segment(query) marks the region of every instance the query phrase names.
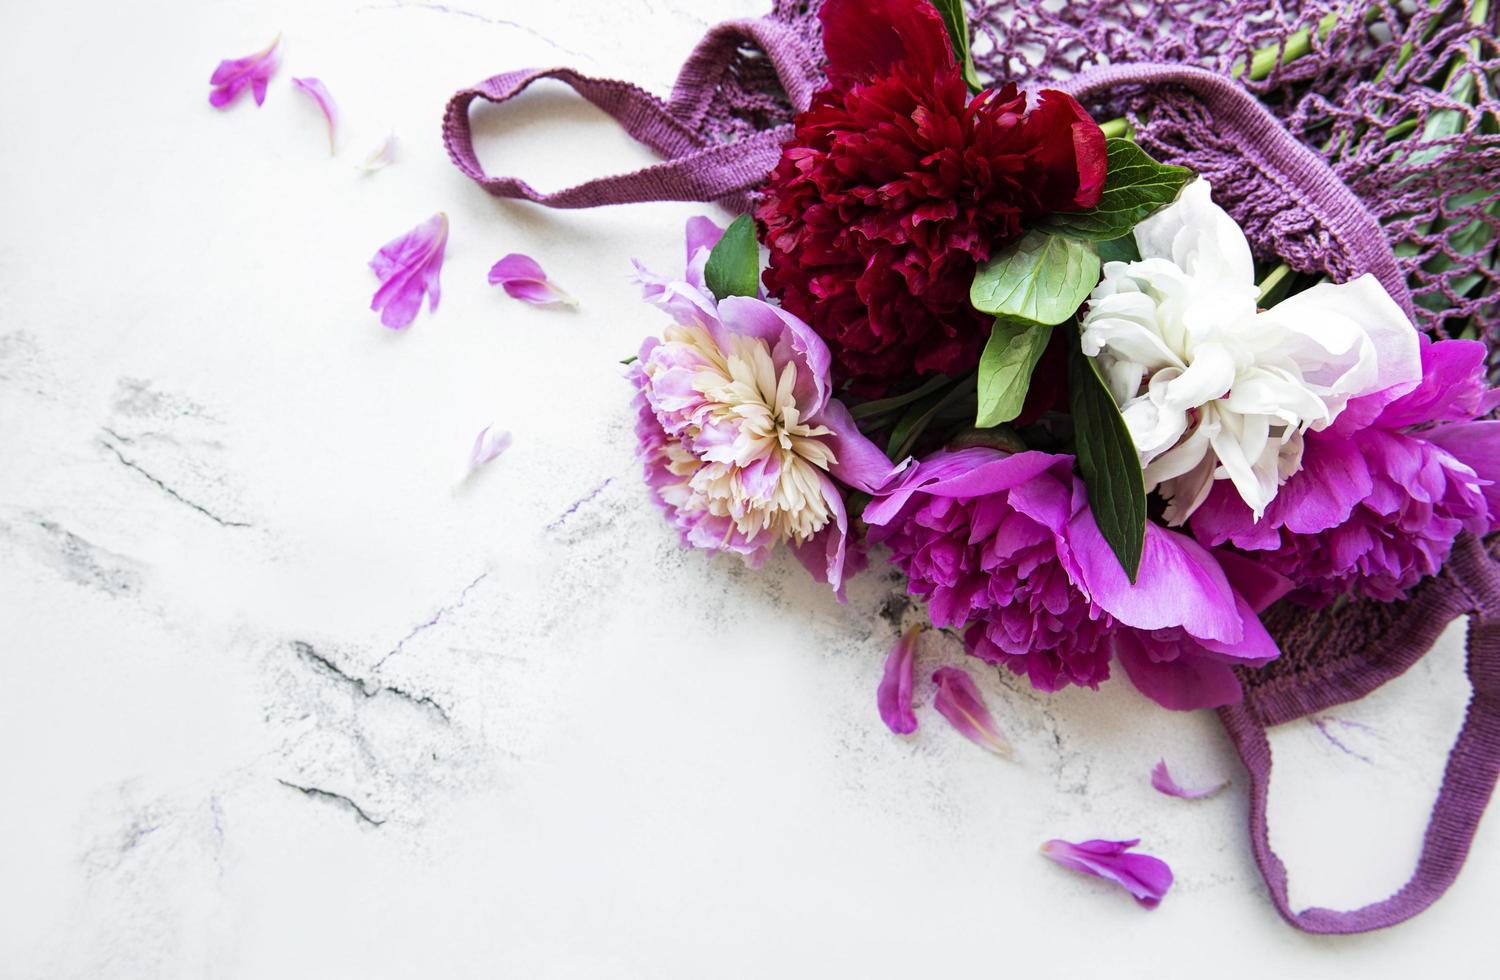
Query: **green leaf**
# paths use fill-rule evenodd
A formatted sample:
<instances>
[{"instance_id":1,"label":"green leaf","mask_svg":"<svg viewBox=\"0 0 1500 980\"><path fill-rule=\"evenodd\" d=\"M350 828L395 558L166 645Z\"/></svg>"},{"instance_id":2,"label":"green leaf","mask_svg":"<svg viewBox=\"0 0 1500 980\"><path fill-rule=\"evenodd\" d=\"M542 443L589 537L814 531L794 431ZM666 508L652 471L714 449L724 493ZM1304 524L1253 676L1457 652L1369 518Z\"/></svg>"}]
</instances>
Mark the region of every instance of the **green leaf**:
<instances>
[{"instance_id":1,"label":"green leaf","mask_svg":"<svg viewBox=\"0 0 1500 980\"><path fill-rule=\"evenodd\" d=\"M620 361L619 363L627 366L635 363L638 359L638 355L633 355Z\"/></svg>"},{"instance_id":2,"label":"green leaf","mask_svg":"<svg viewBox=\"0 0 1500 980\"><path fill-rule=\"evenodd\" d=\"M1058 233L1094 240L1107 240L1121 237L1154 211L1172 202L1182 187L1193 175L1192 171L1183 167L1160 164L1134 143L1125 138L1106 139L1107 167L1105 184L1098 205L1086 211L1057 213L1048 217L1041 227Z\"/></svg>"},{"instance_id":3,"label":"green leaf","mask_svg":"<svg viewBox=\"0 0 1500 980\"><path fill-rule=\"evenodd\" d=\"M1001 317L1035 324L1054 325L1072 317L1098 282L1100 269L1099 257L1092 243L1034 230L980 268L971 288L971 303L978 310Z\"/></svg>"},{"instance_id":4,"label":"green leaf","mask_svg":"<svg viewBox=\"0 0 1500 980\"><path fill-rule=\"evenodd\" d=\"M731 296L757 296L759 291L759 249L752 219L747 215L741 215L731 223L711 252L704 271L706 285L719 301Z\"/></svg>"},{"instance_id":5,"label":"green leaf","mask_svg":"<svg viewBox=\"0 0 1500 980\"><path fill-rule=\"evenodd\" d=\"M983 87L976 74L972 58L963 0L931 0L944 20L956 58L962 70L964 80L972 92L979 93Z\"/></svg>"},{"instance_id":6,"label":"green leaf","mask_svg":"<svg viewBox=\"0 0 1500 980\"><path fill-rule=\"evenodd\" d=\"M903 394L866 402L850 407L850 414L858 422L881 415L916 401L949 384L951 379L939 373L913 390Z\"/></svg>"},{"instance_id":7,"label":"green leaf","mask_svg":"<svg viewBox=\"0 0 1500 980\"><path fill-rule=\"evenodd\" d=\"M947 391L936 391L913 405L894 427L887 444L887 454L893 461L898 463L908 455L931 422L956 403L974 394L974 371L957 380Z\"/></svg>"},{"instance_id":8,"label":"green leaf","mask_svg":"<svg viewBox=\"0 0 1500 980\"><path fill-rule=\"evenodd\" d=\"M1139 261L1141 257L1137 244L1133 235L1127 234L1119 238L1097 242L1096 246L1101 263L1120 261L1124 262Z\"/></svg>"},{"instance_id":9,"label":"green leaf","mask_svg":"<svg viewBox=\"0 0 1500 980\"><path fill-rule=\"evenodd\" d=\"M1069 344L1069 388L1078 466L1085 484L1092 513L1102 535L1120 561L1132 584L1135 580L1142 556L1147 517L1145 488L1141 463L1126 424L1093 361L1083 353L1075 330Z\"/></svg>"},{"instance_id":10,"label":"green leaf","mask_svg":"<svg viewBox=\"0 0 1500 980\"><path fill-rule=\"evenodd\" d=\"M980 361L978 371L978 403L976 428L989 428L1011 421L1019 415L1025 402L1032 373L1051 335L1052 327L1009 321L1000 319L995 322Z\"/></svg>"}]
</instances>

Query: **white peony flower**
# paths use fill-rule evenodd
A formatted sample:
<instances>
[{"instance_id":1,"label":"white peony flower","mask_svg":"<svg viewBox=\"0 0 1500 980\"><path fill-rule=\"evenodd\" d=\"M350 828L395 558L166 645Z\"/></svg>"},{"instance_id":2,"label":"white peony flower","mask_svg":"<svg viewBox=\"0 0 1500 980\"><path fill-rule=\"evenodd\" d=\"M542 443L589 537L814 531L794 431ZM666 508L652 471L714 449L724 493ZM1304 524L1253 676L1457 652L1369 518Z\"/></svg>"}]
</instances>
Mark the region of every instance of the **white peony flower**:
<instances>
[{"instance_id":1,"label":"white peony flower","mask_svg":"<svg viewBox=\"0 0 1500 980\"><path fill-rule=\"evenodd\" d=\"M1210 183L1198 178L1184 189L1177 201L1140 223L1133 232L1142 260L1106 263L1081 326L1083 351L1098 363L1140 453L1148 490L1157 487L1168 501L1167 520L1179 525L1200 505L1217 479L1229 479L1259 519L1284 480L1300 466L1301 434L1329 426L1353 397L1419 381L1421 372L1417 330L1375 278L1367 274L1345 284L1319 284L1264 311L1257 311L1257 288L1250 246L1237 224L1210 199Z\"/></svg>"}]
</instances>

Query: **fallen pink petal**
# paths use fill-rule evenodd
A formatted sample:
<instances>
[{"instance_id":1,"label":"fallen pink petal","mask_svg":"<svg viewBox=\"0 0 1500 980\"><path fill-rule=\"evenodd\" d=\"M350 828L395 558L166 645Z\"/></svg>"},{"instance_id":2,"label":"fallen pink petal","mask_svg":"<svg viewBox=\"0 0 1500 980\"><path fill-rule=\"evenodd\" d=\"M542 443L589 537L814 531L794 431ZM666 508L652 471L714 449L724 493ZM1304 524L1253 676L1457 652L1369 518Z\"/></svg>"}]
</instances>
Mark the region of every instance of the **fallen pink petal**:
<instances>
[{"instance_id":1,"label":"fallen pink petal","mask_svg":"<svg viewBox=\"0 0 1500 980\"><path fill-rule=\"evenodd\" d=\"M395 161L399 143L397 136L392 132L381 144L372 151L368 157L357 166L360 171L365 174L370 174L385 168Z\"/></svg>"},{"instance_id":2,"label":"fallen pink petal","mask_svg":"<svg viewBox=\"0 0 1500 980\"><path fill-rule=\"evenodd\" d=\"M338 119L338 110L336 104L324 83L315 77L292 78L292 85L310 98L325 118L328 131L330 154L336 153L336 134Z\"/></svg>"},{"instance_id":3,"label":"fallen pink petal","mask_svg":"<svg viewBox=\"0 0 1500 980\"><path fill-rule=\"evenodd\" d=\"M1011 754L1011 746L1000 732L971 677L961 669L950 667L941 667L932 676L937 686L934 707L960 734L997 755L1008 758Z\"/></svg>"},{"instance_id":4,"label":"fallen pink petal","mask_svg":"<svg viewBox=\"0 0 1500 980\"><path fill-rule=\"evenodd\" d=\"M1158 762L1151 772L1151 785L1162 794L1189 800L1204 799L1217 794L1229 785L1229 781L1225 780L1211 785L1191 789L1181 786L1171 774L1164 759Z\"/></svg>"},{"instance_id":5,"label":"fallen pink petal","mask_svg":"<svg viewBox=\"0 0 1500 980\"><path fill-rule=\"evenodd\" d=\"M501 286L508 295L516 299L536 305L558 305L577 306L577 301L550 281L541 266L532 258L523 254L512 253L499 260L490 270L488 279L491 284Z\"/></svg>"},{"instance_id":6,"label":"fallen pink petal","mask_svg":"<svg viewBox=\"0 0 1500 980\"><path fill-rule=\"evenodd\" d=\"M249 88L258 107L264 103L268 82L279 66L278 48L280 40L279 35L266 49L255 54L236 59L227 59L220 62L210 79L212 89L209 101L216 108L226 108L239 98L242 92Z\"/></svg>"},{"instance_id":7,"label":"fallen pink petal","mask_svg":"<svg viewBox=\"0 0 1500 980\"><path fill-rule=\"evenodd\" d=\"M918 723L912 708L913 679L917 639L922 631L922 624L914 624L902 636L892 648L886 660L883 675L877 690L877 704L882 721L896 734L909 734L917 730Z\"/></svg>"},{"instance_id":8,"label":"fallen pink petal","mask_svg":"<svg viewBox=\"0 0 1500 980\"><path fill-rule=\"evenodd\" d=\"M381 312L381 323L392 329L403 329L413 321L420 309L423 297L427 296L429 313L437 309L440 297L440 276L449 229L448 216L440 212L406 233L383 246L369 264L382 283L371 300L371 310Z\"/></svg>"},{"instance_id":9,"label":"fallen pink petal","mask_svg":"<svg viewBox=\"0 0 1500 980\"><path fill-rule=\"evenodd\" d=\"M1072 870L1114 882L1126 890L1143 908L1154 909L1173 883L1173 873L1165 862L1153 856L1128 852L1139 844L1139 839L1122 841L1092 840L1076 843L1054 838L1042 845L1041 852L1051 860Z\"/></svg>"},{"instance_id":10,"label":"fallen pink petal","mask_svg":"<svg viewBox=\"0 0 1500 980\"><path fill-rule=\"evenodd\" d=\"M512 445L512 436L509 431L496 429L491 425L484 428L477 436L471 451L470 462L471 469L477 469L507 450Z\"/></svg>"}]
</instances>

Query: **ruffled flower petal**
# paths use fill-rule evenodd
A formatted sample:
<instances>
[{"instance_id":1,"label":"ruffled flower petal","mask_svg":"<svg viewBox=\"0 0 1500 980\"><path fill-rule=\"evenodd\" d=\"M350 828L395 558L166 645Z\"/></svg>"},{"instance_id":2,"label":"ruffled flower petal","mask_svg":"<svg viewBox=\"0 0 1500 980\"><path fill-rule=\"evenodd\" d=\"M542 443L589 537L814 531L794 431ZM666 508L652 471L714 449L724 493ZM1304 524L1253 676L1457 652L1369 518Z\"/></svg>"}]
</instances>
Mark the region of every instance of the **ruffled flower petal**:
<instances>
[{"instance_id":1,"label":"ruffled flower petal","mask_svg":"<svg viewBox=\"0 0 1500 980\"><path fill-rule=\"evenodd\" d=\"M1056 863L1075 871L1112 881L1124 888L1143 908L1154 909L1173 883L1173 875L1166 862L1149 855L1128 852L1139 844L1139 839L1124 841L1092 840L1076 843L1055 839L1042 844L1041 852Z\"/></svg>"},{"instance_id":2,"label":"ruffled flower petal","mask_svg":"<svg viewBox=\"0 0 1500 980\"><path fill-rule=\"evenodd\" d=\"M371 300L371 310L381 312L381 322L391 329L403 329L414 320L426 295L429 312L435 311L440 301L440 277L449 229L447 214L438 213L408 232L383 246L369 264L382 283Z\"/></svg>"},{"instance_id":3,"label":"ruffled flower petal","mask_svg":"<svg viewBox=\"0 0 1500 980\"><path fill-rule=\"evenodd\" d=\"M933 706L963 736L995 754L1009 758L1012 752L1011 746L999 730L973 681L967 673L957 668L941 667L932 675L937 688Z\"/></svg>"},{"instance_id":4,"label":"ruffled flower petal","mask_svg":"<svg viewBox=\"0 0 1500 980\"><path fill-rule=\"evenodd\" d=\"M293 86L308 96L324 116L328 132L330 154L336 153L336 133L338 121L338 110L335 102L324 83L315 77L292 78Z\"/></svg>"},{"instance_id":5,"label":"ruffled flower petal","mask_svg":"<svg viewBox=\"0 0 1500 980\"><path fill-rule=\"evenodd\" d=\"M1151 785L1162 794L1188 800L1196 800L1210 797L1220 792L1229 785L1229 780L1224 780L1218 783L1191 789L1185 788L1178 784L1169 771L1164 758L1156 764L1151 773Z\"/></svg>"},{"instance_id":6,"label":"ruffled flower petal","mask_svg":"<svg viewBox=\"0 0 1500 980\"><path fill-rule=\"evenodd\" d=\"M488 280L491 285L499 285L510 297L535 305L555 305L578 306L577 301L550 281L541 266L532 258L524 254L512 253L499 260L489 271Z\"/></svg>"},{"instance_id":7,"label":"ruffled flower petal","mask_svg":"<svg viewBox=\"0 0 1500 980\"><path fill-rule=\"evenodd\" d=\"M855 85L888 73L899 64L908 63L927 71L956 66L946 27L936 8L926 0L826 0L820 13L830 81L839 86Z\"/></svg>"},{"instance_id":8,"label":"ruffled flower petal","mask_svg":"<svg viewBox=\"0 0 1500 980\"><path fill-rule=\"evenodd\" d=\"M1173 642L1152 642L1154 638L1140 631L1125 629L1110 635L1113 653L1136 688L1156 703L1171 710L1186 711L1219 707L1240 702L1243 694L1239 680L1228 665L1202 656L1190 655L1196 646L1190 639L1179 637Z\"/></svg>"},{"instance_id":9,"label":"ruffled flower petal","mask_svg":"<svg viewBox=\"0 0 1500 980\"><path fill-rule=\"evenodd\" d=\"M268 82L279 66L279 56L277 52L280 40L279 36L263 51L238 59L227 59L220 62L210 79L212 89L209 101L214 107L222 109L233 103L247 88L251 90L257 106L263 104L267 89Z\"/></svg>"},{"instance_id":10,"label":"ruffled flower petal","mask_svg":"<svg viewBox=\"0 0 1500 980\"><path fill-rule=\"evenodd\" d=\"M877 690L877 704L881 718L893 733L908 734L917 730L918 723L912 707L913 681L917 639L923 630L921 624L915 624L906 631L892 648L886 660L883 675Z\"/></svg>"},{"instance_id":11,"label":"ruffled flower petal","mask_svg":"<svg viewBox=\"0 0 1500 980\"><path fill-rule=\"evenodd\" d=\"M471 451L470 460L470 469L476 469L498 456L512 445L512 434L508 431L495 429L492 424L481 430L476 438Z\"/></svg>"}]
</instances>

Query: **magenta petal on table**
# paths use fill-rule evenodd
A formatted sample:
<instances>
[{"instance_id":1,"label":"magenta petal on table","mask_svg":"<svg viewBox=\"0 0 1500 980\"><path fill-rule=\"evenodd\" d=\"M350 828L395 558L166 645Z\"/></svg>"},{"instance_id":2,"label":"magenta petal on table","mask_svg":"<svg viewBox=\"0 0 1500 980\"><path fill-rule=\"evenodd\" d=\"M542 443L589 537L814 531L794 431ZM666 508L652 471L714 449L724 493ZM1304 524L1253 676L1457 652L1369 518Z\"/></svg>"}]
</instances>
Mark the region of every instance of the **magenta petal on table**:
<instances>
[{"instance_id":1,"label":"magenta petal on table","mask_svg":"<svg viewBox=\"0 0 1500 980\"><path fill-rule=\"evenodd\" d=\"M239 59L227 59L220 62L210 79L212 89L209 102L215 107L222 109L233 103L246 88L250 89L257 105L263 104L269 80L280 64L277 50L280 39L280 35L263 51Z\"/></svg>"},{"instance_id":2,"label":"magenta petal on table","mask_svg":"<svg viewBox=\"0 0 1500 980\"><path fill-rule=\"evenodd\" d=\"M365 160L356 166L364 174L370 174L382 169L395 161L398 147L398 140L396 134L391 132L379 146L375 148Z\"/></svg>"},{"instance_id":3,"label":"magenta petal on table","mask_svg":"<svg viewBox=\"0 0 1500 980\"><path fill-rule=\"evenodd\" d=\"M886 660L883 675L877 690L877 704L882 720L896 734L909 734L917 730L918 723L912 708L913 679L917 638L923 630L921 624L914 624L902 636L890 651Z\"/></svg>"},{"instance_id":4,"label":"magenta petal on table","mask_svg":"<svg viewBox=\"0 0 1500 980\"><path fill-rule=\"evenodd\" d=\"M449 229L448 216L440 212L405 234L384 245L369 264L381 281L381 285L372 298L371 309L382 313L381 322L391 329L403 329L412 322L420 309L423 297L427 296L429 312L437 310L440 297L440 276Z\"/></svg>"},{"instance_id":5,"label":"magenta petal on table","mask_svg":"<svg viewBox=\"0 0 1500 980\"><path fill-rule=\"evenodd\" d=\"M330 153L336 153L336 135L338 116L337 105L323 82L315 77L292 78L292 85L308 96L325 118L328 132Z\"/></svg>"},{"instance_id":6,"label":"magenta petal on table","mask_svg":"<svg viewBox=\"0 0 1500 980\"><path fill-rule=\"evenodd\" d=\"M1011 754L1011 746L1000 732L970 676L963 670L951 667L941 667L933 675L933 681L938 685L933 707L942 715L965 737L996 754L1008 758Z\"/></svg>"},{"instance_id":7,"label":"magenta petal on table","mask_svg":"<svg viewBox=\"0 0 1500 980\"><path fill-rule=\"evenodd\" d=\"M1189 800L1203 799L1219 793L1229 785L1227 779L1214 784L1189 790L1178 784L1169 771L1164 759L1158 762L1151 772L1151 785L1162 794Z\"/></svg>"},{"instance_id":8,"label":"magenta petal on table","mask_svg":"<svg viewBox=\"0 0 1500 980\"><path fill-rule=\"evenodd\" d=\"M541 266L532 258L523 254L512 253L499 260L490 270L488 279L491 284L501 286L508 295L519 300L536 305L559 305L578 306L577 301L550 281Z\"/></svg>"},{"instance_id":9,"label":"magenta petal on table","mask_svg":"<svg viewBox=\"0 0 1500 980\"><path fill-rule=\"evenodd\" d=\"M470 462L471 469L476 469L493 459L509 448L512 442L512 437L509 431L496 429L491 425L484 428L477 436L471 451Z\"/></svg>"},{"instance_id":10,"label":"magenta petal on table","mask_svg":"<svg viewBox=\"0 0 1500 980\"><path fill-rule=\"evenodd\" d=\"M1139 839L1124 841L1093 840L1076 843L1055 839L1043 844L1041 850L1046 857L1069 869L1115 882L1128 891L1139 904L1148 909L1154 909L1171 886L1174 877L1167 863L1149 855L1129 853L1130 849L1139 844Z\"/></svg>"}]
</instances>

